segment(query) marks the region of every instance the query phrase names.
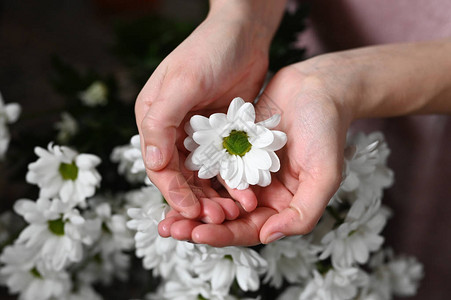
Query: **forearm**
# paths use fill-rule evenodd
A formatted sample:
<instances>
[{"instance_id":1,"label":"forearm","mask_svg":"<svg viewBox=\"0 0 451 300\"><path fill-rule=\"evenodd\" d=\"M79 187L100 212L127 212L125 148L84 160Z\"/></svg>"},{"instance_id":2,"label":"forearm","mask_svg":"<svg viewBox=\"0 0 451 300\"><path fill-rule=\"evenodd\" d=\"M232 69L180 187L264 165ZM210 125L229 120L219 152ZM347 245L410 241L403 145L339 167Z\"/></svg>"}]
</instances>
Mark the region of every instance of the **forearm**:
<instances>
[{"instance_id":1,"label":"forearm","mask_svg":"<svg viewBox=\"0 0 451 300\"><path fill-rule=\"evenodd\" d=\"M246 28L251 39L255 39L255 43L260 46L269 47L270 42L278 27L286 5L286 0L210 0L210 10L207 19L210 19L239 22L242 26Z\"/></svg>"},{"instance_id":2,"label":"forearm","mask_svg":"<svg viewBox=\"0 0 451 300\"><path fill-rule=\"evenodd\" d=\"M451 113L451 38L437 41L381 46L364 48L345 54L349 59L350 69L358 68L358 73L361 78L358 94L354 97L352 105L354 118L385 117L413 114L442 113Z\"/></svg>"}]
</instances>

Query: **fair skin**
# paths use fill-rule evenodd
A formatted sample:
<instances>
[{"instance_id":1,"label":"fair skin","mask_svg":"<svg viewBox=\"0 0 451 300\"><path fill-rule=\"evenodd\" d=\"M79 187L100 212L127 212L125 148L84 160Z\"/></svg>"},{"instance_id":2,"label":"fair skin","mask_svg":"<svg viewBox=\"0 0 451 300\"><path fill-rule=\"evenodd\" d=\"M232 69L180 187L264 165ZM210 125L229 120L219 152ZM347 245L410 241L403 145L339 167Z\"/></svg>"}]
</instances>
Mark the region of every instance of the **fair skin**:
<instances>
[{"instance_id":1,"label":"fair skin","mask_svg":"<svg viewBox=\"0 0 451 300\"><path fill-rule=\"evenodd\" d=\"M178 190L185 204L167 199L173 209L159 225L159 231L162 236L219 246L236 245L251 245L270 242L284 236L308 233L315 226L328 202L340 184L346 131L353 120L361 118L395 116L419 113L451 113L451 39L443 39L438 41L370 47L319 56L287 67L279 71L268 85L258 106L276 105L282 112L282 120L277 129L287 133L288 143L278 154L281 161L281 170L272 177L272 182L267 188L253 187L245 191L227 190L227 193L211 186L208 181L199 180L179 164L186 154L182 146L174 147L176 143L175 132L193 112L208 115L214 110L223 110L234 96L240 96L249 100L246 87L251 81L247 81L240 91L240 84L233 83L232 93L225 92L216 98L208 92L201 102L194 102L171 106L166 99L166 105L159 105L148 83L141 93L147 95L147 102L138 98L136 107L138 127L145 145L163 139L162 150L166 147L172 151L172 156L163 151L163 159L157 168L147 161L148 175L166 197L175 186L167 183L176 174L182 174L189 182L177 180L183 188ZM162 124L170 124L174 130L172 134L158 135L156 125L149 125L151 118L147 117L153 109L160 110ZM216 76L221 77L221 88L227 81L220 74L228 74L226 66L218 67ZM187 102L192 101L180 88L180 83L176 92ZM180 123L169 122L172 115L177 115ZM189 106L190 110L182 115L183 105ZM190 93L197 93L199 89L193 88ZM250 67L249 75L257 69Z\"/></svg>"}]
</instances>

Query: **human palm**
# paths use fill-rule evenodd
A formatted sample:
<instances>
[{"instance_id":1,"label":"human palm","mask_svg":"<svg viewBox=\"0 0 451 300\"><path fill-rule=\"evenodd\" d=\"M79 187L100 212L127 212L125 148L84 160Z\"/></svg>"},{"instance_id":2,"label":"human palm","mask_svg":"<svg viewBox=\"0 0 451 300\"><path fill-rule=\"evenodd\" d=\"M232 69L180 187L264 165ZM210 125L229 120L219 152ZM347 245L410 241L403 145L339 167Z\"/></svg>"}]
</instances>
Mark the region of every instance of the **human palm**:
<instances>
[{"instance_id":1,"label":"human palm","mask_svg":"<svg viewBox=\"0 0 451 300\"><path fill-rule=\"evenodd\" d=\"M160 223L159 230L161 235L217 246L240 245L251 245L270 242L283 236L308 233L315 226L328 202L338 187L341 177L346 130L349 123L340 108L334 101L323 83L302 73L296 65L281 70L271 81L257 105L257 112L265 110L280 110L282 117L277 129L285 132L289 138L286 146L278 152L281 163L281 170L272 176L272 183L266 187L251 187L258 200L257 208L249 213L241 208L239 218L230 219L220 224L207 224L198 220L187 220L175 211L170 212L165 220Z\"/></svg>"}]
</instances>

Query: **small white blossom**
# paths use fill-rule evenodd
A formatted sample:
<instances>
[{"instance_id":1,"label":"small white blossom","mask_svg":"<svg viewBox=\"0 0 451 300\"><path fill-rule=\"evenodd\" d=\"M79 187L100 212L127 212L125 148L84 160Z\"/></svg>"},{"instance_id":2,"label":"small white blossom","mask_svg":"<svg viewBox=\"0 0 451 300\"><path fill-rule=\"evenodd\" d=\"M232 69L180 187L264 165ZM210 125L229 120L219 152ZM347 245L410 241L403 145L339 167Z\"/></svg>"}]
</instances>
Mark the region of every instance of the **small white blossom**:
<instances>
[{"instance_id":1,"label":"small white blossom","mask_svg":"<svg viewBox=\"0 0 451 300\"><path fill-rule=\"evenodd\" d=\"M21 106L17 103L10 103L5 105L1 93L0 94L0 160L4 159L4 156L8 148L10 137L9 131L6 124L10 124L16 122L21 112Z\"/></svg>"},{"instance_id":2,"label":"small white blossom","mask_svg":"<svg viewBox=\"0 0 451 300\"><path fill-rule=\"evenodd\" d=\"M2 278L2 282L7 285L11 293L19 293L19 300L41 300L60 299L70 291L71 285L69 274L63 271L54 271L48 269L37 261L35 251L20 244L6 247L0 257L0 260L3 265L0 270Z\"/></svg>"},{"instance_id":3,"label":"small white blossom","mask_svg":"<svg viewBox=\"0 0 451 300\"><path fill-rule=\"evenodd\" d=\"M249 248L237 247L231 247L217 248L209 247L208 250L202 258L196 257L191 266L201 279L211 282L212 289L216 291L223 291L227 294L235 278L240 288L244 291L254 291L258 289L260 284L259 276L266 271L267 265L266 261L255 251Z\"/></svg>"},{"instance_id":4,"label":"small white blossom","mask_svg":"<svg viewBox=\"0 0 451 300\"><path fill-rule=\"evenodd\" d=\"M211 178L219 174L230 188L245 189L250 185L266 186L270 184L271 178L270 172L277 172L280 167L280 162L275 152L283 147L287 140L286 134L280 131L270 129L275 128L280 121L280 115L275 115L264 121L255 123L255 109L251 103L246 103L240 98L234 98L229 107L227 114L219 113L213 114L208 118L198 115L193 116L185 126L185 130L188 136L184 141L185 148L191 152L184 163L189 170L198 170L198 177L206 179Z\"/></svg>"},{"instance_id":5,"label":"small white blossom","mask_svg":"<svg viewBox=\"0 0 451 300\"><path fill-rule=\"evenodd\" d=\"M85 205L85 199L94 195L96 187L99 186L101 178L95 167L100 163L100 158L91 154L79 154L75 151L65 146L57 146L50 143L47 150L40 147L35 147L35 153L40 157L37 161L29 164L26 179L28 183L37 184L40 188L40 197L49 198L58 197L64 202L69 202L75 205Z\"/></svg>"},{"instance_id":6,"label":"small white blossom","mask_svg":"<svg viewBox=\"0 0 451 300\"><path fill-rule=\"evenodd\" d=\"M124 175L127 180L131 183L142 183L151 184L150 180L148 179L140 148L140 140L139 135L136 135L131 138L130 144L116 147L113 150L110 157L113 162L119 163L118 170L119 174Z\"/></svg>"},{"instance_id":7,"label":"small white blossom","mask_svg":"<svg viewBox=\"0 0 451 300\"><path fill-rule=\"evenodd\" d=\"M331 269L324 275L322 275L317 271L315 269L313 277L307 284L301 294L298 300L347 300L354 299L358 292L358 288L367 284L368 278L364 272L356 268L350 268L346 269L336 269L338 270Z\"/></svg>"},{"instance_id":8,"label":"small white blossom","mask_svg":"<svg viewBox=\"0 0 451 300\"><path fill-rule=\"evenodd\" d=\"M94 81L86 90L79 93L79 96L83 104L90 107L93 107L102 105L102 106L107 104L108 98L108 89L106 85L102 82L100 81Z\"/></svg>"},{"instance_id":9,"label":"small white blossom","mask_svg":"<svg viewBox=\"0 0 451 300\"><path fill-rule=\"evenodd\" d=\"M68 142L78 131L78 124L76 120L67 112L63 112L61 115L61 121L57 122L55 125L55 127L58 131L56 139L59 143L63 143L64 144Z\"/></svg>"},{"instance_id":10,"label":"small white blossom","mask_svg":"<svg viewBox=\"0 0 451 300\"><path fill-rule=\"evenodd\" d=\"M263 281L277 288L281 288L284 278L290 283L301 283L308 279L312 275L312 271L316 268L315 264L318 260L317 255L321 248L312 244L304 236L291 236L266 245L261 251L261 255L268 263L268 270Z\"/></svg>"},{"instance_id":11,"label":"small white blossom","mask_svg":"<svg viewBox=\"0 0 451 300\"><path fill-rule=\"evenodd\" d=\"M325 235L322 240L324 247L324 252L318 257L322 260L331 256L333 266L349 267L356 263L364 264L368 261L370 252L378 250L382 244L384 240L380 233L385 225L387 217L385 211L380 209L380 199L374 197L372 201L360 201L354 202L347 215L343 223L336 228Z\"/></svg>"},{"instance_id":12,"label":"small white blossom","mask_svg":"<svg viewBox=\"0 0 451 300\"><path fill-rule=\"evenodd\" d=\"M26 247L34 249L39 257L44 263L46 268L52 270L61 271L69 262L79 262L82 258L83 252L82 243L89 243L94 239L86 235L86 222L75 209L69 209L61 202L57 198L52 201L44 198L39 198L36 202L24 199L17 201L14 206L14 210L20 215L24 217L26 221L30 223L19 235L17 242L26 245Z\"/></svg>"}]
</instances>

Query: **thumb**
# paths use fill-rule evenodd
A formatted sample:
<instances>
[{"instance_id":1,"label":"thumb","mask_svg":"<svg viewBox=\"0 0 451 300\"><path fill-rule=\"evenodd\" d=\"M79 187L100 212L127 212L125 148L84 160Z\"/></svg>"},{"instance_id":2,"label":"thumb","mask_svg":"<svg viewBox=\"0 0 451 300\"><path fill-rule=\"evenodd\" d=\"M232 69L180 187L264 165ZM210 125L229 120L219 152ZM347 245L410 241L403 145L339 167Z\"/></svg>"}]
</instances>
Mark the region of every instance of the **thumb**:
<instances>
[{"instance_id":1,"label":"thumb","mask_svg":"<svg viewBox=\"0 0 451 300\"><path fill-rule=\"evenodd\" d=\"M306 234L313 230L324 211L331 198L338 188L341 178L338 173L332 172L328 177L319 179L310 177L305 181L301 181L297 190L289 206L278 213L270 217L263 226L260 232L260 240L266 244L274 241L286 236Z\"/></svg>"},{"instance_id":2,"label":"thumb","mask_svg":"<svg viewBox=\"0 0 451 300\"><path fill-rule=\"evenodd\" d=\"M157 171L165 168L172 156L176 141L176 130L195 103L190 99L196 99L192 92L186 93L174 84L170 84L162 88L156 97L152 97L152 92L148 93L145 87L138 97L135 108L137 123L141 135L142 151L146 168L152 171ZM196 90L195 86L191 86L191 90Z\"/></svg>"}]
</instances>

